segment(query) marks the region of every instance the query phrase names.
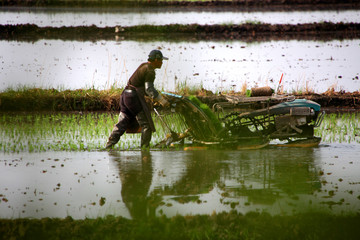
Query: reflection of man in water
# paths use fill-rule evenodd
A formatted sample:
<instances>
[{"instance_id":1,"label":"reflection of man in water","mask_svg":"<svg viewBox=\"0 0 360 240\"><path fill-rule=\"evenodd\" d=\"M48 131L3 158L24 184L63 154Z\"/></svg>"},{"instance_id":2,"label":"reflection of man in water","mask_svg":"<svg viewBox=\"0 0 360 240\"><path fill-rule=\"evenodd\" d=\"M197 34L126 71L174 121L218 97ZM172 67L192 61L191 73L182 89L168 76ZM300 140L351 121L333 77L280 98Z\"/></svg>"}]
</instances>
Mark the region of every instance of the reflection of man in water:
<instances>
[{"instance_id":1,"label":"reflection of man in water","mask_svg":"<svg viewBox=\"0 0 360 240\"><path fill-rule=\"evenodd\" d=\"M152 166L151 155L149 151L143 150L140 157L138 154L125 158L120 158L120 153L116 152L110 153L118 163L119 168L122 187L121 193L123 201L127 207L133 219L146 218L151 216L155 216L156 206L152 206L150 203L150 199L148 196L148 192L152 181L152 177L153 171Z\"/></svg>"}]
</instances>

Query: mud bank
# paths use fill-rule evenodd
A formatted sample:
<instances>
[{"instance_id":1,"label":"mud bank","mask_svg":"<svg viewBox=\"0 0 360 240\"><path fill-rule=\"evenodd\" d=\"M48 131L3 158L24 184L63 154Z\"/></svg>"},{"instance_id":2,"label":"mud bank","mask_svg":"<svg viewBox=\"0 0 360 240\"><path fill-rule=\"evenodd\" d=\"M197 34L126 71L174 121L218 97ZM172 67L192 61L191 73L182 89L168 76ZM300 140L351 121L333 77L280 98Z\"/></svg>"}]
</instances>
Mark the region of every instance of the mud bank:
<instances>
[{"instance_id":1,"label":"mud bank","mask_svg":"<svg viewBox=\"0 0 360 240\"><path fill-rule=\"evenodd\" d=\"M290 24L255 24L251 23L236 25L197 25L199 24L183 25L174 24L159 26L145 25L125 27L107 27L101 28L94 26L68 27L40 27L36 25L29 24L19 25L0 25L0 38L4 40L35 41L42 39L55 39L85 41L108 40L123 40L152 41L156 40L177 41L221 40L239 40L248 42L253 41L288 40L295 39L304 40L356 39L360 38L360 23L337 23L323 22L325 23L301 24L294 25Z\"/></svg>"},{"instance_id":2,"label":"mud bank","mask_svg":"<svg viewBox=\"0 0 360 240\"><path fill-rule=\"evenodd\" d=\"M350 110L348 109L360 110L360 94L359 92L355 92L353 93L344 93L326 94L328 93L320 94L314 94L296 95L296 98L305 98L314 101L318 103L324 108L328 108L336 110Z\"/></svg>"},{"instance_id":3,"label":"mud bank","mask_svg":"<svg viewBox=\"0 0 360 240\"><path fill-rule=\"evenodd\" d=\"M352 93L336 93L328 94L330 93L317 94L313 93L309 94L294 94L295 98L300 99L306 99L311 100L320 104L322 108L325 108L334 111L343 111L352 110L356 111L360 110L360 92L354 92ZM226 96L198 96L199 99L210 106L218 102L227 102Z\"/></svg>"},{"instance_id":4,"label":"mud bank","mask_svg":"<svg viewBox=\"0 0 360 240\"><path fill-rule=\"evenodd\" d=\"M91 1L81 0L75 1L57 0L53 1L49 0L29 0L25 1L21 0L1 0L0 6L14 6L37 7L105 7L112 8L117 7L122 8L126 7L131 8L137 7L144 8L172 8L176 10L182 9L193 10L201 8L201 10L212 10L220 7L224 9L228 9L233 10L234 8L245 11L258 10L268 11L275 10L304 10L315 9L320 10L339 9L351 9L360 8L360 2L355 0L345 0L341 1L333 0L315 0L317 1L309 0L234 0L230 1L226 0L212 0L186 1L146 0L125 0Z\"/></svg>"}]
</instances>

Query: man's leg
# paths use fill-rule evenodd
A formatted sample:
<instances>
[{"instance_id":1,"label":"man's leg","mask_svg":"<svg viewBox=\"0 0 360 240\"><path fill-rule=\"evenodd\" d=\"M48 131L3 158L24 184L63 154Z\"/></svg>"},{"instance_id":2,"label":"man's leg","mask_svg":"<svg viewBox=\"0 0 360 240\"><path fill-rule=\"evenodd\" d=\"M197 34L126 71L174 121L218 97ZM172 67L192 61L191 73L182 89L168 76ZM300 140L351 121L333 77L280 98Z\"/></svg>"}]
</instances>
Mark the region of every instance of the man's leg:
<instances>
[{"instance_id":1,"label":"man's leg","mask_svg":"<svg viewBox=\"0 0 360 240\"><path fill-rule=\"evenodd\" d=\"M120 138L125 132L130 121L130 118L125 114L126 113L120 112L118 120L118 122L114 127L111 134L110 135L107 143L106 146L107 149L112 148L120 139Z\"/></svg>"},{"instance_id":2,"label":"man's leg","mask_svg":"<svg viewBox=\"0 0 360 240\"><path fill-rule=\"evenodd\" d=\"M152 131L149 123L144 112L145 111L141 111L136 117L139 124L142 128L141 143L141 148L149 148L152 135Z\"/></svg>"}]
</instances>

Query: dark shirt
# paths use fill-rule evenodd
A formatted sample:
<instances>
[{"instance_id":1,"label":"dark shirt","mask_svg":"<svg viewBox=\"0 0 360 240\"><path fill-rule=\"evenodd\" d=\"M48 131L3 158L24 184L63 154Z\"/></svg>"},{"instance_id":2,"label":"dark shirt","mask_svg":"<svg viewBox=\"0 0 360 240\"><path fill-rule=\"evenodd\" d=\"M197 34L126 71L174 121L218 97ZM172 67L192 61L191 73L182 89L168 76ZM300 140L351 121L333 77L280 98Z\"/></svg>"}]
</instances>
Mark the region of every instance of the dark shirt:
<instances>
[{"instance_id":1,"label":"dark shirt","mask_svg":"<svg viewBox=\"0 0 360 240\"><path fill-rule=\"evenodd\" d=\"M152 97L152 98L156 98L159 94L153 85L155 78L155 70L148 61L147 63L142 63L133 74L130 78L127 85L131 85L137 88L142 88L145 90L146 94ZM147 86L145 86L145 81L151 83ZM147 87L147 89L144 88Z\"/></svg>"},{"instance_id":2,"label":"dark shirt","mask_svg":"<svg viewBox=\"0 0 360 240\"><path fill-rule=\"evenodd\" d=\"M130 78L128 83L136 87L143 87L145 86L145 82L151 82L153 83L155 79L155 72L154 68L149 64L151 63L145 62L147 63L142 63L133 74Z\"/></svg>"},{"instance_id":3,"label":"dark shirt","mask_svg":"<svg viewBox=\"0 0 360 240\"><path fill-rule=\"evenodd\" d=\"M152 132L156 131L154 124L152 120L150 111L145 100L144 96L147 95L153 98L155 98L160 95L154 87L153 83L155 79L155 70L148 61L141 64L129 79L126 89L136 90L137 95L136 99L139 99L139 102L133 99L125 94L122 99L125 105L121 107L121 111L129 115L136 115L142 109L144 110L146 118L150 125ZM129 105L126 105L126 98L130 98L130 102L127 103ZM133 111L129 114L127 112L128 108ZM151 83L146 85L145 82Z\"/></svg>"}]
</instances>

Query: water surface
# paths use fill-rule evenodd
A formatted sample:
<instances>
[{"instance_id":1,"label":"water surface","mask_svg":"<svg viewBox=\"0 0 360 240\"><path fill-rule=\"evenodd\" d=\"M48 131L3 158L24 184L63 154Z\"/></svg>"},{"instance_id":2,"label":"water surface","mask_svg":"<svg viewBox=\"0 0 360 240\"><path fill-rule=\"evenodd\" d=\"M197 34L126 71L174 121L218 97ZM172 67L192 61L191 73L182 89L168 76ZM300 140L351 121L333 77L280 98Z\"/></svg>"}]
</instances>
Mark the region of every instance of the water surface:
<instances>
[{"instance_id":1,"label":"water surface","mask_svg":"<svg viewBox=\"0 0 360 240\"><path fill-rule=\"evenodd\" d=\"M124 87L131 75L141 63L147 60L148 53L153 49L157 48L162 50L163 54L169 58L157 72L155 84L157 88L167 91L172 91L186 87L203 88L217 93L230 90L239 91L245 88L268 86L276 88L282 73L284 75L282 89L288 92L309 90L320 93L332 88L338 91L343 90L352 92L360 90L360 55L356 54L360 49L360 40L304 41L277 41L248 43L239 41L226 41L172 42L158 41L154 42L122 41L107 41L87 42L52 40L42 40L33 43L12 41L0 41L0 91L21 86L64 89L94 88L99 89L107 89L112 86L119 87Z\"/></svg>"},{"instance_id":2,"label":"water surface","mask_svg":"<svg viewBox=\"0 0 360 240\"><path fill-rule=\"evenodd\" d=\"M1 196L0 209L0 218L9 218L32 217L36 218L51 217L95 218L111 214L128 218L141 218L147 216L164 214L168 216L195 214L211 214L215 212L229 211L233 209L243 213L250 211L264 211L274 214L293 214L311 210L327 211L335 214L346 213L360 213L360 162L357 157L360 153L359 145L322 144L319 148L301 149L287 149L271 148L249 151L157 151L143 152L139 151L111 152L60 152L5 154L0 154L0 192Z\"/></svg>"}]
</instances>

